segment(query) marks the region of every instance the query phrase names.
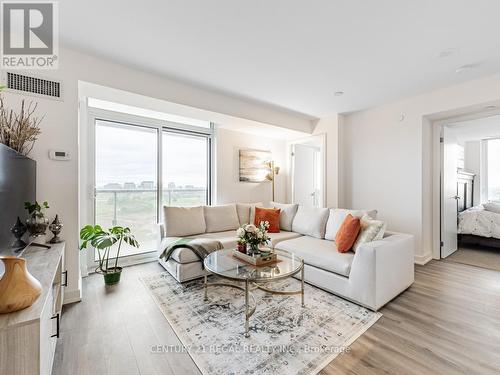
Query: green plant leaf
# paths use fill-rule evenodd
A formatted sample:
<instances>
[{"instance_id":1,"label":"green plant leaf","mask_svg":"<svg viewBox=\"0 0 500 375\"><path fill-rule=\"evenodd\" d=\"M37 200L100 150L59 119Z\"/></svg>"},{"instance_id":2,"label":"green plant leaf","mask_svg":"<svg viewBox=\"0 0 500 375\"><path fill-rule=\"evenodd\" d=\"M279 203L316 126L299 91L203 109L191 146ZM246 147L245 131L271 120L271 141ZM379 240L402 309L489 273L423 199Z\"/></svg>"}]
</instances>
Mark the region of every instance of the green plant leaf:
<instances>
[{"instance_id":1,"label":"green plant leaf","mask_svg":"<svg viewBox=\"0 0 500 375\"><path fill-rule=\"evenodd\" d=\"M92 246L99 249L104 249L113 246L119 239L119 237L115 234L104 231L103 231L95 234L95 235L91 242Z\"/></svg>"}]
</instances>

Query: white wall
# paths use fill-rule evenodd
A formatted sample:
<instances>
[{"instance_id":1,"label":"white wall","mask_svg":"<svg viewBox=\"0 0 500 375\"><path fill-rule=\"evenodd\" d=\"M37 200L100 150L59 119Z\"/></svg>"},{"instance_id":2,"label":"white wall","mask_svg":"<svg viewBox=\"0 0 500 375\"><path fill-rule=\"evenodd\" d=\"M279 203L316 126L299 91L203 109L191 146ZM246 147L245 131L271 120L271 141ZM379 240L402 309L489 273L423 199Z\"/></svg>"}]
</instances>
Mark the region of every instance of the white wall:
<instances>
[{"instance_id":1,"label":"white wall","mask_svg":"<svg viewBox=\"0 0 500 375\"><path fill-rule=\"evenodd\" d=\"M38 71L33 74L63 81L64 97L62 101L36 98L38 105L38 113L45 116L41 126L42 132L31 155L37 162L37 199L50 201L49 216L59 214L64 224L63 235L67 242L66 266L68 270L68 286L65 297L66 302L78 300L81 296L78 242L78 202L79 193L78 172L79 117L78 112L78 84L80 80L132 92L151 97L252 120L269 123L302 131L310 132L312 128L309 120L303 116L237 99L179 83L68 49L61 48L59 69L55 71ZM72 160L67 162L50 161L46 153L53 148L66 150L73 154ZM4 93L8 105L16 106L24 95ZM247 200L254 200L251 192L247 192ZM264 192L259 192L255 198L264 198ZM231 198L241 198L234 194Z\"/></svg>"},{"instance_id":2,"label":"white wall","mask_svg":"<svg viewBox=\"0 0 500 375\"><path fill-rule=\"evenodd\" d=\"M317 120L312 134L325 134L326 138L326 207L340 207L339 203L339 124L341 124L343 120L342 116L335 115L333 116Z\"/></svg>"},{"instance_id":3,"label":"white wall","mask_svg":"<svg viewBox=\"0 0 500 375\"><path fill-rule=\"evenodd\" d=\"M416 261L422 263L431 259L433 218L432 185L432 118L473 106L475 111L479 111L484 104L498 101L500 97L500 74L442 89L363 111L347 115L340 128L342 150L341 159L343 163L340 179L343 193L341 205L356 208L377 208L381 218L387 221L390 229L414 234L416 238ZM402 113L405 119L400 121Z\"/></svg>"},{"instance_id":4,"label":"white wall","mask_svg":"<svg viewBox=\"0 0 500 375\"><path fill-rule=\"evenodd\" d=\"M470 172L475 174L474 183L474 193L473 195L474 205L478 205L482 203L481 198L481 191L482 187L481 180L481 141L469 141L465 142L465 160L464 158L465 168L464 166L465 171Z\"/></svg>"},{"instance_id":5,"label":"white wall","mask_svg":"<svg viewBox=\"0 0 500 375\"><path fill-rule=\"evenodd\" d=\"M276 177L275 200L279 202L285 202L287 191L287 176L288 172L287 157L287 145L286 141L263 137L250 134L232 131L224 128L218 128L216 132L216 203L221 204L235 202L262 202L266 204L272 199L272 187L270 182L257 183L239 182L239 149L250 149L267 150L271 151L276 166L280 166L280 172Z\"/></svg>"}]
</instances>

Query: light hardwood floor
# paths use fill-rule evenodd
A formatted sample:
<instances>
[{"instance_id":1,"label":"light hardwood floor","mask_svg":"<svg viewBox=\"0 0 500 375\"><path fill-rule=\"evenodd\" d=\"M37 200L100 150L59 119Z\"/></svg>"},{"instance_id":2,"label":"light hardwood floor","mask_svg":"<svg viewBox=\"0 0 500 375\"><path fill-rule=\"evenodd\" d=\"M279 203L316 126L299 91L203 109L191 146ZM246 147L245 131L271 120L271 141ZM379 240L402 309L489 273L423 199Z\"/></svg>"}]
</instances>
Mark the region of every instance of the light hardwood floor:
<instances>
[{"instance_id":1,"label":"light hardwood floor","mask_svg":"<svg viewBox=\"0 0 500 375\"><path fill-rule=\"evenodd\" d=\"M322 371L323 375L340 374L498 374L500 367L500 272L446 261L432 261L425 266L416 268L416 281L413 286L382 309L383 317L353 344L349 353L339 356ZM118 286L106 289L99 274L84 279L84 301L64 307L60 339L57 347L53 375L82 374L139 374L146 375L167 374L183 375L200 373L188 354L151 354L151 345L176 345L180 344L172 329L138 279L140 275L164 271L156 262L125 268L123 278Z\"/></svg>"}]
</instances>

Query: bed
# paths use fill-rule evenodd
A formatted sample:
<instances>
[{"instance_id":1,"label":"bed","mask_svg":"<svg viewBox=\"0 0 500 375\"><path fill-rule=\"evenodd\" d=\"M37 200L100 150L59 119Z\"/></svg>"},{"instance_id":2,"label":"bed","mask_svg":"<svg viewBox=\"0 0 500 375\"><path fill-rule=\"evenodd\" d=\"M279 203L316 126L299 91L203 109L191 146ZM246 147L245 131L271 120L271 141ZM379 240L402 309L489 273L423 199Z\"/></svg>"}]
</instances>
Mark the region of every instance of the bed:
<instances>
[{"instance_id":1,"label":"bed","mask_svg":"<svg viewBox=\"0 0 500 375\"><path fill-rule=\"evenodd\" d=\"M457 188L458 238L458 243L460 247L475 246L483 246L496 248L500 248L500 208L497 207L496 213L485 209L484 205L474 206L474 201L475 189L474 182L476 175L460 169L457 174L458 181Z\"/></svg>"},{"instance_id":2,"label":"bed","mask_svg":"<svg viewBox=\"0 0 500 375\"><path fill-rule=\"evenodd\" d=\"M473 245L487 246L489 247L500 248L500 213L493 212L485 209L483 205L480 205L466 209L458 214L458 240L460 246Z\"/></svg>"}]
</instances>

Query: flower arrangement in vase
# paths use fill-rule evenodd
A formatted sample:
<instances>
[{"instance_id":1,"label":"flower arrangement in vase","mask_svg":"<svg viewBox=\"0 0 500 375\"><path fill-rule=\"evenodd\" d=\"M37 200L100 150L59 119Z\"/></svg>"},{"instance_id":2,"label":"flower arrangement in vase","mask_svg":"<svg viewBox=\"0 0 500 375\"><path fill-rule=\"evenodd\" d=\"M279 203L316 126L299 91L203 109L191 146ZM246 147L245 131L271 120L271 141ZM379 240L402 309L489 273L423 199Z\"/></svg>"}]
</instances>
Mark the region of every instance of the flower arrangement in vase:
<instances>
[{"instance_id":1,"label":"flower arrangement in vase","mask_svg":"<svg viewBox=\"0 0 500 375\"><path fill-rule=\"evenodd\" d=\"M267 221L261 221L258 226L251 224L246 224L242 226L237 230L238 242L238 250L241 251L241 249L246 248L246 253L250 255L259 254L259 245L266 245L270 241L270 237L268 236L269 222Z\"/></svg>"}]
</instances>

